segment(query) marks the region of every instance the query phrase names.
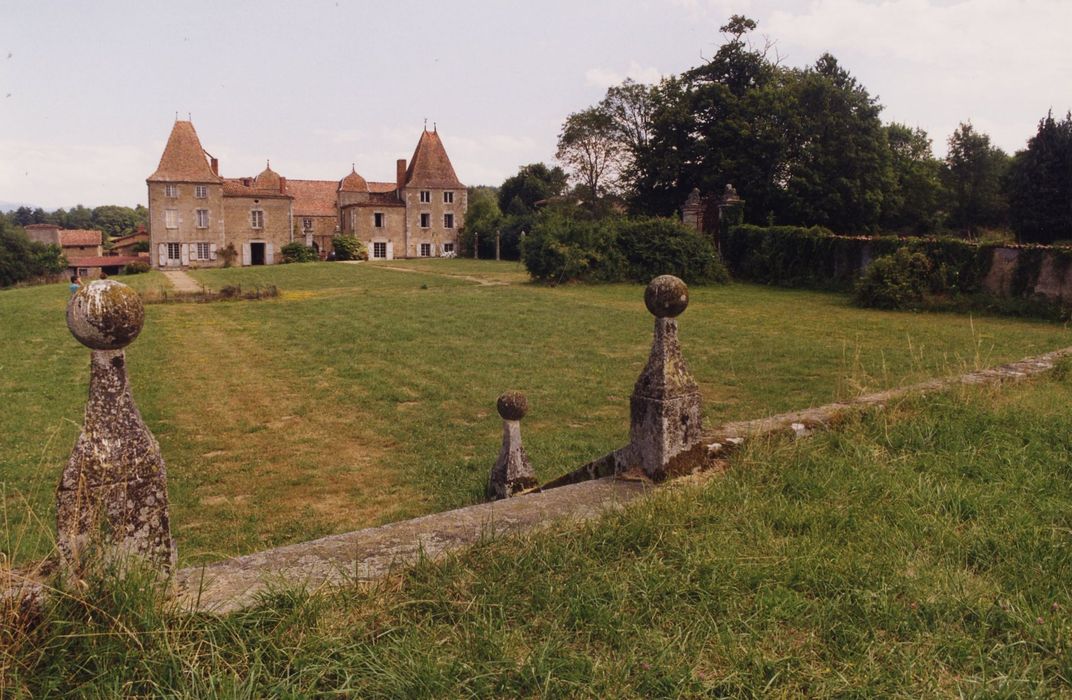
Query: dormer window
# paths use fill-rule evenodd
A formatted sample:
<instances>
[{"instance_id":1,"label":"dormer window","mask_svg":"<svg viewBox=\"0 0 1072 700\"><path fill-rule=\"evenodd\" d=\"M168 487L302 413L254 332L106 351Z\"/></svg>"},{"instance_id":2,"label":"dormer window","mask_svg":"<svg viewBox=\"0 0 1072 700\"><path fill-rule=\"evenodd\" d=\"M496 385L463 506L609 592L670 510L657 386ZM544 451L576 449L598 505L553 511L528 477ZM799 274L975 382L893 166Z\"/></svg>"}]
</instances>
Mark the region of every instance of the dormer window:
<instances>
[{"instance_id":1,"label":"dormer window","mask_svg":"<svg viewBox=\"0 0 1072 700\"><path fill-rule=\"evenodd\" d=\"M452 204L454 200L454 193L450 191L443 192L443 202L448 204Z\"/></svg>"},{"instance_id":2,"label":"dormer window","mask_svg":"<svg viewBox=\"0 0 1072 700\"><path fill-rule=\"evenodd\" d=\"M175 184L165 184L165 196L169 198L174 198L178 197L178 186Z\"/></svg>"},{"instance_id":3,"label":"dormer window","mask_svg":"<svg viewBox=\"0 0 1072 700\"><path fill-rule=\"evenodd\" d=\"M430 203L431 199L431 192L427 190L421 190L420 193L420 203Z\"/></svg>"}]
</instances>

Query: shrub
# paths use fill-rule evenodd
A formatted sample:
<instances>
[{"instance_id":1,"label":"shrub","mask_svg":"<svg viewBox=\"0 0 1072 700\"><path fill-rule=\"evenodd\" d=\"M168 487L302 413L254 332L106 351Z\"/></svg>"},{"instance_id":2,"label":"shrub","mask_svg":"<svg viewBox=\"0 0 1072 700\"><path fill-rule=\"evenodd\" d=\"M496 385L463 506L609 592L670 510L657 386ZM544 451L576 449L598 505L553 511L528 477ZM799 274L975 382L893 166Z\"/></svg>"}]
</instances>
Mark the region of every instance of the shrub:
<instances>
[{"instance_id":1,"label":"shrub","mask_svg":"<svg viewBox=\"0 0 1072 700\"><path fill-rule=\"evenodd\" d=\"M53 277L66 270L67 262L58 245L47 245L30 240L21 229L8 228L4 222L0 219L0 287L37 279Z\"/></svg>"},{"instance_id":2,"label":"shrub","mask_svg":"<svg viewBox=\"0 0 1072 700\"><path fill-rule=\"evenodd\" d=\"M709 239L673 220L664 218L644 218L620 221L617 226L617 246L626 261L625 276L630 281L645 283L662 274L673 274L690 284L723 284L729 281L729 275Z\"/></svg>"},{"instance_id":3,"label":"shrub","mask_svg":"<svg viewBox=\"0 0 1072 700\"><path fill-rule=\"evenodd\" d=\"M531 276L538 281L555 284L571 281L615 281L624 277L624 260L614 244L614 233L608 221L585 220L559 211L553 211L540 218L522 244L522 259Z\"/></svg>"},{"instance_id":4,"label":"shrub","mask_svg":"<svg viewBox=\"0 0 1072 700\"><path fill-rule=\"evenodd\" d=\"M336 260L344 261L349 260L368 260L368 254L366 248L356 236L350 235L340 235L333 238L333 248Z\"/></svg>"},{"instance_id":5,"label":"shrub","mask_svg":"<svg viewBox=\"0 0 1072 700\"><path fill-rule=\"evenodd\" d=\"M920 252L914 252L906 248L900 248L893 254L880 257L874 260L857 283L854 292L854 301L858 306L883 309L903 309L918 306L923 300L924 292L929 288L932 266L931 261Z\"/></svg>"},{"instance_id":6,"label":"shrub","mask_svg":"<svg viewBox=\"0 0 1072 700\"><path fill-rule=\"evenodd\" d=\"M218 255L222 259L224 268L228 268L231 267L238 256L238 252L235 248L233 243L229 243L224 248L220 249Z\"/></svg>"},{"instance_id":7,"label":"shrub","mask_svg":"<svg viewBox=\"0 0 1072 700\"><path fill-rule=\"evenodd\" d=\"M293 242L283 246L281 249L283 263L309 262L316 261L320 258L315 249L300 242Z\"/></svg>"},{"instance_id":8,"label":"shrub","mask_svg":"<svg viewBox=\"0 0 1072 700\"><path fill-rule=\"evenodd\" d=\"M150 271L150 266L148 262L142 261L134 261L136 262L127 263L124 267L124 274L130 275L137 274L146 273Z\"/></svg>"}]
</instances>

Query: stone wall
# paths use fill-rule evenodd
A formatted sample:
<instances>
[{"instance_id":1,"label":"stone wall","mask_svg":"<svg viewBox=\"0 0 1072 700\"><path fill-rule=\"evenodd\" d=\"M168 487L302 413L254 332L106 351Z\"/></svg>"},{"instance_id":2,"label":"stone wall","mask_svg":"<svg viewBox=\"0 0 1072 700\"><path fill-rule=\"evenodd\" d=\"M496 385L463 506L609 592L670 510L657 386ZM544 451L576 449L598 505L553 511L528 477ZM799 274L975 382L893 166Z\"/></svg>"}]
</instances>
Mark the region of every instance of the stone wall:
<instances>
[{"instance_id":1,"label":"stone wall","mask_svg":"<svg viewBox=\"0 0 1072 700\"><path fill-rule=\"evenodd\" d=\"M235 264L245 265L250 263L247 247L251 243L264 243L266 255L265 264L272 264L281 260L281 248L293 239L290 198L281 198L227 197L224 201L224 209L226 238L229 243L233 243L239 255ZM252 227L251 212L254 208L263 211L263 228L257 229Z\"/></svg>"}]
</instances>

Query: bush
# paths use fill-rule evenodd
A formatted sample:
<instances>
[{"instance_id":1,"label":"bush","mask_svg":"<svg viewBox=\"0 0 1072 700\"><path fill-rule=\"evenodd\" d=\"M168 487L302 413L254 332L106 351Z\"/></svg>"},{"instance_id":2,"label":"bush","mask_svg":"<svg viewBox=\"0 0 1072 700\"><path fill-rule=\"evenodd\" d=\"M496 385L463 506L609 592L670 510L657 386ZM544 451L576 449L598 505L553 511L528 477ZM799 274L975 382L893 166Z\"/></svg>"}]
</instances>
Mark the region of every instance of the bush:
<instances>
[{"instance_id":1,"label":"bush","mask_svg":"<svg viewBox=\"0 0 1072 700\"><path fill-rule=\"evenodd\" d=\"M903 309L915 307L922 303L924 292L929 288L932 266L931 261L920 252L914 252L906 248L900 248L894 254L880 257L873 261L856 284L854 292L854 302L859 306L883 309Z\"/></svg>"},{"instance_id":2,"label":"bush","mask_svg":"<svg viewBox=\"0 0 1072 700\"><path fill-rule=\"evenodd\" d=\"M53 277L63 272L68 265L60 247L56 245L47 245L30 240L21 229L8 228L4 222L0 219L0 287L37 279Z\"/></svg>"},{"instance_id":3,"label":"bush","mask_svg":"<svg viewBox=\"0 0 1072 700\"><path fill-rule=\"evenodd\" d=\"M145 273L149 272L151 268L148 262L142 261L134 261L136 262L127 263L124 267L124 274L131 275Z\"/></svg>"},{"instance_id":4,"label":"bush","mask_svg":"<svg viewBox=\"0 0 1072 700\"><path fill-rule=\"evenodd\" d=\"M340 235L333 238L333 248L336 260L344 261L349 260L368 260L368 254L366 248L356 236L350 235Z\"/></svg>"},{"instance_id":5,"label":"bush","mask_svg":"<svg viewBox=\"0 0 1072 700\"><path fill-rule=\"evenodd\" d=\"M291 263L310 262L319 260L319 256L316 250L299 242L294 242L284 245L281 249L283 263Z\"/></svg>"},{"instance_id":6,"label":"bush","mask_svg":"<svg viewBox=\"0 0 1072 700\"><path fill-rule=\"evenodd\" d=\"M523 242L522 259L531 276L538 281L555 284L571 281L602 282L647 282L660 274L673 274L692 284L725 283L729 276L708 239L670 219L649 218L639 219L610 218L592 219L569 210L552 210L541 215Z\"/></svg>"}]
</instances>

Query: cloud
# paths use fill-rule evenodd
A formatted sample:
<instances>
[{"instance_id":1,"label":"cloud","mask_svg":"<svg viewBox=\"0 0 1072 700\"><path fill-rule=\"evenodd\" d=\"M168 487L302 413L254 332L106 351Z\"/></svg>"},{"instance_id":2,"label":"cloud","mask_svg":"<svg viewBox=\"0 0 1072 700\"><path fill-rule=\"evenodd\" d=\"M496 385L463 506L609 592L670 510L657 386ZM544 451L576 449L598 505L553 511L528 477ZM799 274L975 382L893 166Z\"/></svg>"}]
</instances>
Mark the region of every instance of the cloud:
<instances>
[{"instance_id":1,"label":"cloud","mask_svg":"<svg viewBox=\"0 0 1072 700\"><path fill-rule=\"evenodd\" d=\"M600 67L591 68L585 72L586 83L602 89L621 84L627 77L637 82L649 84L658 82L663 75L657 68L650 66L645 67L635 61L630 61L629 67L623 72L616 71Z\"/></svg>"}]
</instances>

